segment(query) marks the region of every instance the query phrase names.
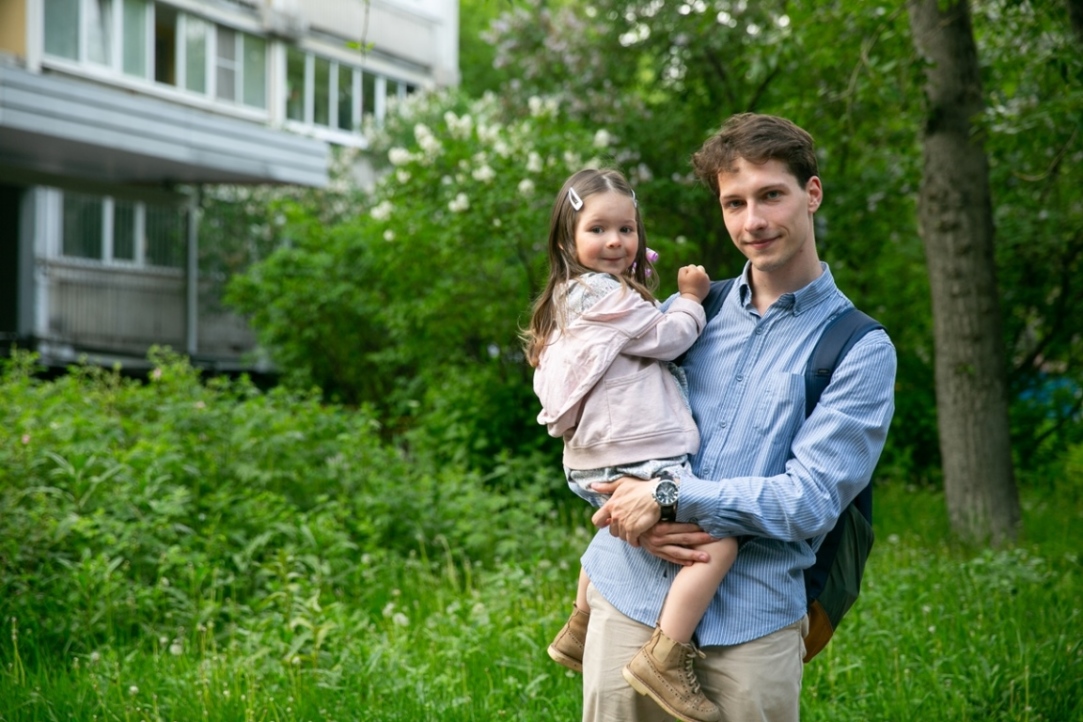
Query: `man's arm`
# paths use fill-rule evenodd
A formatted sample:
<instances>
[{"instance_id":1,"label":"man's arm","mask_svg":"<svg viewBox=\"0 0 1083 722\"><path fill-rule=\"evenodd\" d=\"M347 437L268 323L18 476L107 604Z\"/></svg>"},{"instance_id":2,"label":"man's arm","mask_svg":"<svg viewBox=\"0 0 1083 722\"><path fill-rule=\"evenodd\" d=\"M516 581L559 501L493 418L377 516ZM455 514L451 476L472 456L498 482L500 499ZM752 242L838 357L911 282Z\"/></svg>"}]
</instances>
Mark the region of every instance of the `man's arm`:
<instances>
[{"instance_id":1,"label":"man's arm","mask_svg":"<svg viewBox=\"0 0 1083 722\"><path fill-rule=\"evenodd\" d=\"M782 474L768 477L736 477L718 481L686 477L681 480L678 521L693 520L714 537L750 535L793 541L815 538L831 530L842 511L868 483L881 453L894 411L895 351L885 333L878 331L868 334L852 348L835 371L816 408L800 428L791 445L791 455Z\"/></svg>"},{"instance_id":2,"label":"man's arm","mask_svg":"<svg viewBox=\"0 0 1083 722\"><path fill-rule=\"evenodd\" d=\"M815 411L804 423L792 442L792 455L783 473L769 477L737 477L721 480L707 480L689 476L681 477L677 521L696 523L713 538L750 535L793 541L813 538L829 531L849 501L867 484L881 452L894 409L895 350L882 332L871 333L859 341L837 368ZM649 485L621 485L593 517L594 523L635 546L659 518L657 505L651 497Z\"/></svg>"}]
</instances>

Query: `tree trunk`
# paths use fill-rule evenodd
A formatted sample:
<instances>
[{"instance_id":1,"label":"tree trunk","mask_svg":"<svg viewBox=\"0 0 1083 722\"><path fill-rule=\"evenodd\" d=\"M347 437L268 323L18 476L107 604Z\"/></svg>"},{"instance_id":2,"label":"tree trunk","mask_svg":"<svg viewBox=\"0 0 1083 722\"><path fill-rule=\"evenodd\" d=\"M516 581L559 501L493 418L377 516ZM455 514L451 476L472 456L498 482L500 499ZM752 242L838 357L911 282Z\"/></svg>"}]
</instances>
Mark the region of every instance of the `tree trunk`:
<instances>
[{"instance_id":1,"label":"tree trunk","mask_svg":"<svg viewBox=\"0 0 1083 722\"><path fill-rule=\"evenodd\" d=\"M1009 427L1006 358L996 280L994 253L994 228L987 159L977 130L970 121L984 110L978 58L966 0L908 0L914 47L928 64L926 75L927 116L923 133L924 172L918 200L919 229L923 239L930 279L936 355L935 368L938 421L947 507L953 531L968 541L995 545L1014 540L1020 518L1019 503L1013 474Z\"/></svg>"}]
</instances>

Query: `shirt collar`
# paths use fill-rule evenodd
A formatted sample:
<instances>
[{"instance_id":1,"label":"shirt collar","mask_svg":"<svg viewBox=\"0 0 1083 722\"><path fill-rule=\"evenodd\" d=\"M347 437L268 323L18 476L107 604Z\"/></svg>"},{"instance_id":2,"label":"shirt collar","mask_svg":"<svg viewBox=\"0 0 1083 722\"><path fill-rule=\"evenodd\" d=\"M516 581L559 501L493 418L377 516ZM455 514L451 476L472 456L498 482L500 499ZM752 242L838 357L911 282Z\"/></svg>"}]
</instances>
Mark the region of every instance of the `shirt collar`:
<instances>
[{"instance_id":1,"label":"shirt collar","mask_svg":"<svg viewBox=\"0 0 1083 722\"><path fill-rule=\"evenodd\" d=\"M791 310L794 315L799 315L807 309L815 306L830 296L836 287L828 264L821 260L822 275L811 283L795 292L783 294L775 303L774 307ZM738 289L741 306L747 310L751 310L751 289L749 281L751 270L751 262L747 262L738 281Z\"/></svg>"}]
</instances>

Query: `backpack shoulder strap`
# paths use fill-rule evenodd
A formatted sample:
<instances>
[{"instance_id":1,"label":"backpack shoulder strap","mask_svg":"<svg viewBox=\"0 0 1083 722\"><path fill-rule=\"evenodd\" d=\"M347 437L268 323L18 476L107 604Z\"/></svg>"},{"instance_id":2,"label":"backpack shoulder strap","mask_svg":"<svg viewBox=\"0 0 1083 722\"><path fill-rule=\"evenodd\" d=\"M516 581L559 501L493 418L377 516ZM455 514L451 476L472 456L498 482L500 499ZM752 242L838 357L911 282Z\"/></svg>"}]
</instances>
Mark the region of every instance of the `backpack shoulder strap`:
<instances>
[{"instance_id":1,"label":"backpack shoulder strap","mask_svg":"<svg viewBox=\"0 0 1083 722\"><path fill-rule=\"evenodd\" d=\"M806 418L812 414L823 392L827 387L838 364L858 341L871 331L885 328L880 323L855 307L851 307L830 321L817 342L808 360L805 371L806 403ZM872 486L870 482L858 495L852 503L871 524L872 518ZM837 545L838 541L832 541L830 533L824 544Z\"/></svg>"},{"instance_id":2,"label":"backpack shoulder strap","mask_svg":"<svg viewBox=\"0 0 1083 722\"><path fill-rule=\"evenodd\" d=\"M731 288L736 280L736 277L727 279L711 282L709 293L703 302L703 306L708 324L716 315L719 311L724 300L728 295Z\"/></svg>"},{"instance_id":3,"label":"backpack shoulder strap","mask_svg":"<svg viewBox=\"0 0 1083 722\"><path fill-rule=\"evenodd\" d=\"M733 285L736 279L734 278L711 282L709 291L703 302L703 306L706 318L705 325L711 321L718 313L724 301ZM689 351L686 351L673 361L680 366L684 361Z\"/></svg>"},{"instance_id":4,"label":"backpack shoulder strap","mask_svg":"<svg viewBox=\"0 0 1083 722\"><path fill-rule=\"evenodd\" d=\"M820 398L830 381L834 371L838 364L858 341L871 331L884 328L884 326L855 307L851 307L830 321L817 342L807 362L805 373L806 397L806 418L811 415Z\"/></svg>"}]
</instances>

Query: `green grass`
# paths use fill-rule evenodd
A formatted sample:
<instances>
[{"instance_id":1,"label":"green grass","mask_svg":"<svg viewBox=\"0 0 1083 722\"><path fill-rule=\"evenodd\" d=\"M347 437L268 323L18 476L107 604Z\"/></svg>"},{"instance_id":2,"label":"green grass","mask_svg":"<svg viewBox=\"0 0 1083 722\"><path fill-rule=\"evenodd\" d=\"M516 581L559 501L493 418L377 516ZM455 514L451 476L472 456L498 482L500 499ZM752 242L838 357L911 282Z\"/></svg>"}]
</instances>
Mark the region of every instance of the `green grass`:
<instances>
[{"instance_id":1,"label":"green grass","mask_svg":"<svg viewBox=\"0 0 1083 722\"><path fill-rule=\"evenodd\" d=\"M503 458L485 475L420 451L387 446L369 417L280 389L264 395L245 383L202 383L182 361L166 359L146 386L90 369L49 383L34 380L28 360L18 358L0 377L0 722L365 720L408 721L575 720L580 716L580 680L549 660L544 649L570 610L580 553L588 541L588 509L553 506L549 459ZM1004 551L972 550L950 543L942 494L895 484L877 489L874 547L862 595L827 649L807 666L802 701L805 720L1083 721L1083 585L1078 550L1083 509L1078 466L1068 466L1057 493L1024 493L1024 529L1018 546Z\"/></svg>"},{"instance_id":2,"label":"green grass","mask_svg":"<svg viewBox=\"0 0 1083 722\"><path fill-rule=\"evenodd\" d=\"M36 664L20 663L35 641L23 634L0 645L0 721L43 720L569 720L578 718L578 680L549 661L543 648L563 620L574 580L574 563L586 534L571 534L562 558L530 564L502 562L486 568L464 563L449 549L441 559L391 558L364 577L384 601L379 609L354 607L347 595L335 600L296 600L287 628L315 630L323 640L318 650L284 657L267 653L235 630L185 629L177 639L123 639L88 653L64 655L57 650L32 649ZM1083 584L1072 530L1083 520L1082 510L1030 499L1026 514L1027 541L1011 551L972 553L945 543L943 500L939 494L893 487L878 492L877 541L862 597L826 650L806 668L802 713L805 720L1083 720Z\"/></svg>"}]
</instances>

